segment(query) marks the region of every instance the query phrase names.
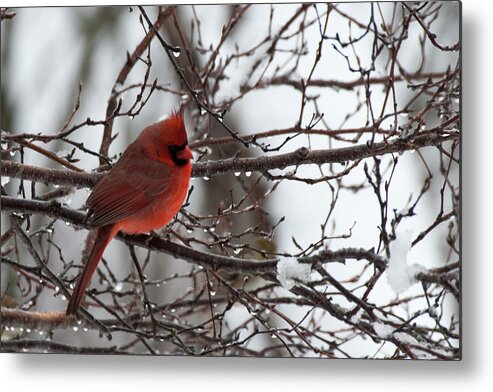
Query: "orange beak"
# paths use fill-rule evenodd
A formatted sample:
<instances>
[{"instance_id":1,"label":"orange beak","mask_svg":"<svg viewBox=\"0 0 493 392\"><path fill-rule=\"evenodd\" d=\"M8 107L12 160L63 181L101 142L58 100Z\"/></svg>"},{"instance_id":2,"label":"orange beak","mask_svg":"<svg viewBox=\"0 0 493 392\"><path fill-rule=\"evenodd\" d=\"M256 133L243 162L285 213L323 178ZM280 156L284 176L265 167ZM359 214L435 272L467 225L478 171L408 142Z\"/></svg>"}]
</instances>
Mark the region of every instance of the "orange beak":
<instances>
[{"instance_id":1,"label":"orange beak","mask_svg":"<svg viewBox=\"0 0 493 392\"><path fill-rule=\"evenodd\" d=\"M184 146L186 147L179 151L177 151L176 156L179 160L189 160L193 158L193 156L192 152L188 146Z\"/></svg>"}]
</instances>

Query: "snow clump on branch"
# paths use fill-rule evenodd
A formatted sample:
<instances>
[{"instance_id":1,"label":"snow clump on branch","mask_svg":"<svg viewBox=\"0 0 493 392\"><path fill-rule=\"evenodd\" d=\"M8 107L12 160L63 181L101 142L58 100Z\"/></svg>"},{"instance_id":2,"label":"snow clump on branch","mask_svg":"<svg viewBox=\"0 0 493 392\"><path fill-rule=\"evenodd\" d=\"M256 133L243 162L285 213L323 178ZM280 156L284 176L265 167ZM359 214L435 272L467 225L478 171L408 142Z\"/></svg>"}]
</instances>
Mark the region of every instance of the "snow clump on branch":
<instances>
[{"instance_id":1,"label":"snow clump on branch","mask_svg":"<svg viewBox=\"0 0 493 392\"><path fill-rule=\"evenodd\" d=\"M283 287L290 290L301 282L305 283L310 280L311 269L311 265L309 264L300 263L297 258L291 257L293 258L282 258L277 264L277 278Z\"/></svg>"}]
</instances>

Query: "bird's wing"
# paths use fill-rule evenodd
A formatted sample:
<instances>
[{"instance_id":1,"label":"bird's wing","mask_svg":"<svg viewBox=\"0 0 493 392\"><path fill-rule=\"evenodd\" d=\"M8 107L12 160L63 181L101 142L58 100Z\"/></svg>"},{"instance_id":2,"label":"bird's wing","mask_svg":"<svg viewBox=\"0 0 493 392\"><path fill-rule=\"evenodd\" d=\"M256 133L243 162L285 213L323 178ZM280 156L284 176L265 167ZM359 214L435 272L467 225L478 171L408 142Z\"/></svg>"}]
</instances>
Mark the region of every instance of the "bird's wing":
<instances>
[{"instance_id":1,"label":"bird's wing","mask_svg":"<svg viewBox=\"0 0 493 392\"><path fill-rule=\"evenodd\" d=\"M116 165L109 174L98 183L86 203L89 208L89 221L94 228L115 223L132 216L146 207L158 196L168 191L170 187L170 179L173 169L165 164L147 158L128 161L123 165Z\"/></svg>"}]
</instances>

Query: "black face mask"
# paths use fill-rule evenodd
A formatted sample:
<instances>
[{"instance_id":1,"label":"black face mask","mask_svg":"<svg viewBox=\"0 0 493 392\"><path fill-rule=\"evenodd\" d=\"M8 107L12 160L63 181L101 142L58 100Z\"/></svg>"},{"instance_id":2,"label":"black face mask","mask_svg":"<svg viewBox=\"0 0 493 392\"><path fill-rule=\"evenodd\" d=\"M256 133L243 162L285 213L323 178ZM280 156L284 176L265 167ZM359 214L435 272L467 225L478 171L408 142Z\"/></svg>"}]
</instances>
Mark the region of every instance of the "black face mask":
<instances>
[{"instance_id":1,"label":"black face mask","mask_svg":"<svg viewBox=\"0 0 493 392\"><path fill-rule=\"evenodd\" d=\"M182 145L169 145L168 148L171 154L173 162L178 166L182 166L188 163L190 159L184 159L179 157L178 154L181 150L182 152L188 144L188 142L186 142Z\"/></svg>"}]
</instances>

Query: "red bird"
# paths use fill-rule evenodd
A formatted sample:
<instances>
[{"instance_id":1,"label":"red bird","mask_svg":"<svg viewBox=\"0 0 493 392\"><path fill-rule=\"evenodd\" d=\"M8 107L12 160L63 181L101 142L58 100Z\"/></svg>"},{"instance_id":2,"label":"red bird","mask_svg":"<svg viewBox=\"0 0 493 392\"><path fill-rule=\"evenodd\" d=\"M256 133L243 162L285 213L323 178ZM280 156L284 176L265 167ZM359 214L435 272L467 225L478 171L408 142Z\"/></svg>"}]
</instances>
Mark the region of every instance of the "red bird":
<instances>
[{"instance_id":1,"label":"red bird","mask_svg":"<svg viewBox=\"0 0 493 392\"><path fill-rule=\"evenodd\" d=\"M145 233L164 226L174 217L181 207L186 196L192 169L191 161L192 153L188 146L187 135L184 123L183 114L174 112L171 116L144 129L136 140L130 145L110 171L97 184L85 203L89 209L88 216L88 223L97 230L96 239L86 264L69 301L66 312L67 315L75 314L78 309L93 275L107 245L120 230L130 234Z\"/></svg>"}]
</instances>

